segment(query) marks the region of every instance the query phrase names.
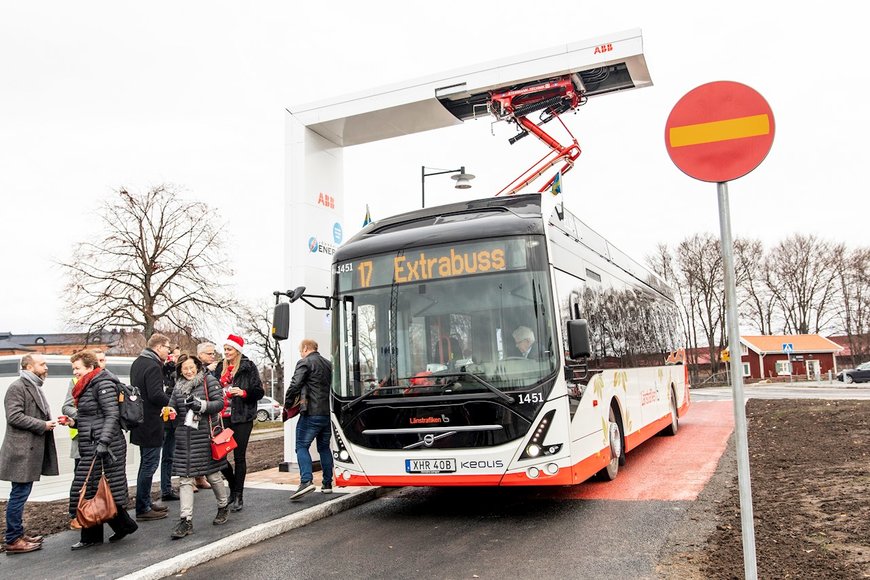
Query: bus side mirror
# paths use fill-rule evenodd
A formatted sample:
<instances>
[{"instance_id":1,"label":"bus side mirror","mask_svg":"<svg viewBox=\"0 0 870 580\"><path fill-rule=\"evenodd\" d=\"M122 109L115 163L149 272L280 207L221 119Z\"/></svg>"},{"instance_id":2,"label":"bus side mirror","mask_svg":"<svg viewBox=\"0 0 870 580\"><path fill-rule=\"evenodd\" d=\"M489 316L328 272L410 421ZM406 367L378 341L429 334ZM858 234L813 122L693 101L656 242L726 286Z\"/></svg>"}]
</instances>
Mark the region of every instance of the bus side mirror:
<instances>
[{"instance_id":1,"label":"bus side mirror","mask_svg":"<svg viewBox=\"0 0 870 580\"><path fill-rule=\"evenodd\" d=\"M289 303L286 302L277 304L274 308L271 336L277 341L286 340L289 336L289 323L290 307Z\"/></svg>"},{"instance_id":2,"label":"bus side mirror","mask_svg":"<svg viewBox=\"0 0 870 580\"><path fill-rule=\"evenodd\" d=\"M591 354L590 340L589 336L588 323L586 319L580 319L576 320L568 320L567 325L568 346L569 354L571 359L588 358Z\"/></svg>"}]
</instances>

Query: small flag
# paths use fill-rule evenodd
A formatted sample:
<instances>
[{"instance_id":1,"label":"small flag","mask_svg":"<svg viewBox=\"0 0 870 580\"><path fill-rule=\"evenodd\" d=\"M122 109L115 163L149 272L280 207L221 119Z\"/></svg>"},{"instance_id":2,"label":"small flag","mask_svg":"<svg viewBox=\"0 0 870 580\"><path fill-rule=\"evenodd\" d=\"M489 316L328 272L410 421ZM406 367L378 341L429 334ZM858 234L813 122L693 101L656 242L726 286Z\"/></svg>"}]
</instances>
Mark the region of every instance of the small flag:
<instances>
[{"instance_id":1,"label":"small flag","mask_svg":"<svg viewBox=\"0 0 870 580\"><path fill-rule=\"evenodd\" d=\"M365 227L371 223L372 223L372 220L368 204L366 204L366 211L364 221L363 223L363 227Z\"/></svg>"},{"instance_id":2,"label":"small flag","mask_svg":"<svg viewBox=\"0 0 870 580\"><path fill-rule=\"evenodd\" d=\"M561 171L557 171L550 188L550 193L555 196L562 193L561 178Z\"/></svg>"}]
</instances>

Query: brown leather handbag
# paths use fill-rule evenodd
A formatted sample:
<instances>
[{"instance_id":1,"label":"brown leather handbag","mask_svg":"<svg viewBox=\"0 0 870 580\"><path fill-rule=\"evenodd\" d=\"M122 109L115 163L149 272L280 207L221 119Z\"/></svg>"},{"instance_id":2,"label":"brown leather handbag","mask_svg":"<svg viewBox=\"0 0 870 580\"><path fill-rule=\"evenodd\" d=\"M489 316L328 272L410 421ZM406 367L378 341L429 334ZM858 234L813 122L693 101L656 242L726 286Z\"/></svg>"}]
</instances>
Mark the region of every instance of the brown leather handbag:
<instances>
[{"instance_id":1,"label":"brown leather handbag","mask_svg":"<svg viewBox=\"0 0 870 580\"><path fill-rule=\"evenodd\" d=\"M76 518L83 528L90 528L104 523L117 515L117 506L112 495L111 490L104 472L104 467L101 462L102 470L96 493L90 500L85 498L88 482L97 458L95 456L81 489L76 512Z\"/></svg>"}]
</instances>

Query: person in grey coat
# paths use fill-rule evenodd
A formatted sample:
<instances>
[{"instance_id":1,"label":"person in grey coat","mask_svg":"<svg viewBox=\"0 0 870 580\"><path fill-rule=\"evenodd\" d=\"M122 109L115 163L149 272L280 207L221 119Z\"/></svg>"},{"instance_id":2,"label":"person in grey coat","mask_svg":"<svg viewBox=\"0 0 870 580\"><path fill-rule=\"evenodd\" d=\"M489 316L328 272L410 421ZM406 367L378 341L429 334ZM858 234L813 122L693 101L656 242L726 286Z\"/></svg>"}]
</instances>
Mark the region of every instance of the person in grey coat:
<instances>
[{"instance_id":1,"label":"person in grey coat","mask_svg":"<svg viewBox=\"0 0 870 580\"><path fill-rule=\"evenodd\" d=\"M138 526L126 511L129 496L126 472L127 443L120 426L118 396L120 387L118 377L99 367L95 354L90 351L80 351L70 358L77 381L72 393L77 411L76 424L78 428L79 450L81 457L70 491L69 512L74 513L79 500L79 494L87 477L88 481L86 497L94 497L101 475L105 474L114 500L118 509L117 515L107 522L115 533L108 540L115 543L137 530ZM81 540L72 546L72 550L86 549L103 542L103 524L89 528L81 528Z\"/></svg>"},{"instance_id":2,"label":"person in grey coat","mask_svg":"<svg viewBox=\"0 0 870 580\"><path fill-rule=\"evenodd\" d=\"M42 536L26 536L23 524L23 513L25 504L31 492L33 483L40 480L41 475L58 475L58 462L53 433L56 424L51 418L50 409L41 387L47 375L47 364L41 354L29 354L22 357L20 377L9 386L4 399L7 427L0 453L0 480L13 482L6 510L5 552L9 555L31 552L40 549L42 545Z\"/></svg>"},{"instance_id":3,"label":"person in grey coat","mask_svg":"<svg viewBox=\"0 0 870 580\"><path fill-rule=\"evenodd\" d=\"M193 533L193 515L195 478L205 476L217 500L218 512L212 523L216 525L226 524L228 517L228 491L223 482L221 471L228 464L225 458L218 460L213 459L211 449L211 428L220 426L220 413L224 405L222 388L217 378L204 372L202 364L198 358L183 353L177 360L177 378L170 400L170 407L176 409L175 443L172 473L180 477L180 520L170 536L175 540Z\"/></svg>"}]
</instances>

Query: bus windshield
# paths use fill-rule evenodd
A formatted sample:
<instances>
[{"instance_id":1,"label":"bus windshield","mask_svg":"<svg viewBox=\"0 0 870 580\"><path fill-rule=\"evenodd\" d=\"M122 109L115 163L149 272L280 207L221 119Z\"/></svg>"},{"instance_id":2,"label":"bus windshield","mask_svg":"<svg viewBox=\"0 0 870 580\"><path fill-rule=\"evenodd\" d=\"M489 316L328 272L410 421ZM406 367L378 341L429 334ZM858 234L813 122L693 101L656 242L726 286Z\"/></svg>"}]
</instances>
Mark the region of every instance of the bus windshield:
<instances>
[{"instance_id":1,"label":"bus windshield","mask_svg":"<svg viewBox=\"0 0 870 580\"><path fill-rule=\"evenodd\" d=\"M337 301L333 319L334 364L333 389L336 395L345 399L377 394L400 397L515 391L532 388L553 375L558 364L553 328L552 301L543 236L522 236L410 249L334 264L334 275Z\"/></svg>"}]
</instances>

